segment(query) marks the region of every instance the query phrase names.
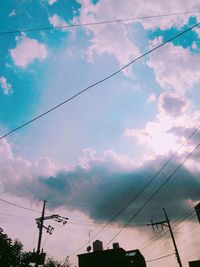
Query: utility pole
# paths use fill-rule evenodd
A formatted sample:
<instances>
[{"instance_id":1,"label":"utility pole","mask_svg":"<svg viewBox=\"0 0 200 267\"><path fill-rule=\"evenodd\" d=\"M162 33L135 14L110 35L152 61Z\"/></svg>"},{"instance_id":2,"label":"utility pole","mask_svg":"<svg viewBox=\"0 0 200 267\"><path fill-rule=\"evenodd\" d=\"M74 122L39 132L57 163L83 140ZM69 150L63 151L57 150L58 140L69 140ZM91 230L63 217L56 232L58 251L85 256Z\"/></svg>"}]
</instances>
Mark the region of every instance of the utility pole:
<instances>
[{"instance_id":1,"label":"utility pole","mask_svg":"<svg viewBox=\"0 0 200 267\"><path fill-rule=\"evenodd\" d=\"M67 223L68 219L68 218L61 216L57 214L46 216L45 215L46 201L44 200L42 212L41 217L35 219L36 221L36 223L39 229L39 234L37 248L36 253L34 249L33 251L31 261L31 263L35 263L35 267L38 267L39 265L43 265L45 261L45 257L46 255L47 254L43 253L43 248L41 252L41 243L42 239L43 229L44 228L48 234L52 235L52 231L55 229L53 227L49 225L48 227L44 225L44 221L53 219L55 221L63 224L63 226Z\"/></svg>"},{"instance_id":2,"label":"utility pole","mask_svg":"<svg viewBox=\"0 0 200 267\"><path fill-rule=\"evenodd\" d=\"M165 216L166 220L158 222L153 222L153 221L149 224L148 225L148 226L152 226L152 227L156 225L156 226L161 225L162 227L164 226L169 228L170 233L171 237L174 247L177 260L177 261L179 265L179 267L182 267L182 265L180 257L177 246L175 240L171 226L167 213L165 209L163 209L164 211Z\"/></svg>"},{"instance_id":3,"label":"utility pole","mask_svg":"<svg viewBox=\"0 0 200 267\"><path fill-rule=\"evenodd\" d=\"M200 201L195 207L196 214L199 222L200 224Z\"/></svg>"},{"instance_id":4,"label":"utility pole","mask_svg":"<svg viewBox=\"0 0 200 267\"><path fill-rule=\"evenodd\" d=\"M42 236L43 228L44 218L45 212L46 202L48 202L44 200L42 214L40 219L40 223L38 224L39 230L39 235L37 249L36 253L37 257L36 256L37 261L35 265L35 267L36 267L40 266L38 265L38 261L40 253L41 244Z\"/></svg>"}]
</instances>

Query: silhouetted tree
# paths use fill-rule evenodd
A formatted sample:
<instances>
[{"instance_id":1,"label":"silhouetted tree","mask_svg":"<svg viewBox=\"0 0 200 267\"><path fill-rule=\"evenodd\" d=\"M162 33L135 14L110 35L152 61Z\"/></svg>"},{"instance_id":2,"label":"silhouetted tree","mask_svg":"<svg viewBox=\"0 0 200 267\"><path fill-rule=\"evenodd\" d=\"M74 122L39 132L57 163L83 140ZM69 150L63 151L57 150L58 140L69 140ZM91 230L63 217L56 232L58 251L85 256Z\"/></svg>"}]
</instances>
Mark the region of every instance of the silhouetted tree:
<instances>
[{"instance_id":1,"label":"silhouetted tree","mask_svg":"<svg viewBox=\"0 0 200 267\"><path fill-rule=\"evenodd\" d=\"M69 261L68 256L65 261L64 262L64 263L59 262L53 259L54 258L49 258L47 259L45 264L44 267L71 267L71 265Z\"/></svg>"},{"instance_id":2,"label":"silhouetted tree","mask_svg":"<svg viewBox=\"0 0 200 267\"><path fill-rule=\"evenodd\" d=\"M23 246L21 242L17 240L13 240L8 237L7 234L4 233L2 228L0 228L0 267L28 267L30 262L31 256L31 252L24 252L23 250ZM46 262L44 266L45 267L71 267L71 265L69 262L68 258L66 259L64 263L59 262L55 260L52 258L47 258Z\"/></svg>"}]
</instances>

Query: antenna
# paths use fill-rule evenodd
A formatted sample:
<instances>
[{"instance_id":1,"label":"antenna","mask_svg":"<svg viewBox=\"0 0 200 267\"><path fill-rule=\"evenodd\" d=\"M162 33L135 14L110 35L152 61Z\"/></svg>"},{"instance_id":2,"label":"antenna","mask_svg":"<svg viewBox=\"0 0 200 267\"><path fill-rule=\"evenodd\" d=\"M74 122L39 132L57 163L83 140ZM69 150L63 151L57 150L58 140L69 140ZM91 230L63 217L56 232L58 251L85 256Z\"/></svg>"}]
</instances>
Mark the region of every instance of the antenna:
<instances>
[{"instance_id":1,"label":"antenna","mask_svg":"<svg viewBox=\"0 0 200 267\"><path fill-rule=\"evenodd\" d=\"M90 244L91 240L91 234L93 231L89 229L88 230L88 235L89 243L88 241L89 245L87 248L87 252L89 253L90 252L92 248Z\"/></svg>"}]
</instances>

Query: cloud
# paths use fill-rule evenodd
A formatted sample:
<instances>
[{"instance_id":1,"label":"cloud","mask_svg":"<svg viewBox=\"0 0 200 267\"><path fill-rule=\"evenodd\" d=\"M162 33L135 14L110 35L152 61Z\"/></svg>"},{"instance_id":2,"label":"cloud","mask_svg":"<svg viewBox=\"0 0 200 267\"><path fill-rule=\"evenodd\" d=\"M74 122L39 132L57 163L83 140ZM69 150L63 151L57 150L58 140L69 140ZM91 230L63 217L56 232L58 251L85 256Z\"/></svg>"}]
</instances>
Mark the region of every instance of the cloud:
<instances>
[{"instance_id":1,"label":"cloud","mask_svg":"<svg viewBox=\"0 0 200 267\"><path fill-rule=\"evenodd\" d=\"M50 23L54 26L52 27L62 27L67 25L67 23L63 20L56 14L55 14L49 17L49 19ZM64 31L68 30L65 28L60 29L63 31Z\"/></svg>"},{"instance_id":2,"label":"cloud","mask_svg":"<svg viewBox=\"0 0 200 267\"><path fill-rule=\"evenodd\" d=\"M39 42L35 39L32 39L25 36L22 36L18 42L17 46L15 49L11 49L10 52L12 58L15 64L16 65L20 67L25 69L26 67L37 59L39 60L43 60L46 59L48 53L45 44Z\"/></svg>"},{"instance_id":3,"label":"cloud","mask_svg":"<svg viewBox=\"0 0 200 267\"><path fill-rule=\"evenodd\" d=\"M193 148L189 142L187 143L182 131L191 130L190 134L188 136L191 134L193 129L197 128L199 124L200 112L193 107L191 101L185 96L176 92L169 91L162 93L159 95L157 103L158 107L158 112L152 120L147 121L143 127L139 128L125 128L124 135L137 141L145 150L145 154L142 155L143 160L150 158L155 157L155 155L164 155L173 152L177 151L179 149L178 153L183 156L185 152L191 151L189 150ZM180 150L179 147L184 143L185 144Z\"/></svg>"},{"instance_id":4,"label":"cloud","mask_svg":"<svg viewBox=\"0 0 200 267\"><path fill-rule=\"evenodd\" d=\"M188 23L189 15L181 15L179 16L167 16L148 19L142 19L130 20L123 23L115 23L103 25L97 25L89 26L87 25L84 27L90 39L88 49L86 54L89 61L93 61L94 57L106 54L110 54L114 56L120 65L126 64L140 54L140 48L138 39L136 39L135 31L138 31L138 22L143 26L145 30L160 29L164 30L173 27L181 28L183 25ZM144 1L134 0L126 1L126 2L111 0L103 0L99 1L95 4L88 0L77 0L81 4L80 15L77 19L80 23L95 22L110 20L117 20L137 17L141 17L182 12L189 10L198 10L199 6L196 0L192 0L189 4L185 1L179 0L174 2L165 0L163 1L156 0L152 2L151 0ZM185 76L183 74L184 80L180 85L190 85L196 81L197 77L195 72L194 78L186 80ZM161 86L172 86L172 81L163 81ZM160 66L155 62L158 72ZM170 56L167 57L167 63L169 62ZM175 76L180 69L176 70L174 76ZM188 58L185 58L185 66ZM157 81L161 81L159 76ZM184 62L183 58L180 63ZM150 63L151 66L153 67L153 63ZM191 14L194 16L199 14ZM160 73L160 77L164 73ZM196 59L195 62L200 61ZM163 61L165 63L165 57ZM172 70L174 66L170 69Z\"/></svg>"},{"instance_id":5,"label":"cloud","mask_svg":"<svg viewBox=\"0 0 200 267\"><path fill-rule=\"evenodd\" d=\"M115 56L115 57L118 61L120 65L124 65L132 59L139 55L139 50L135 44L128 38L128 32L124 27L119 25L116 28L116 25L110 25L108 26L101 26L92 31L93 33L93 37L90 42L91 42L91 44L88 49L87 54L88 57L90 61L91 61L96 53L96 55L111 54Z\"/></svg>"},{"instance_id":6,"label":"cloud","mask_svg":"<svg viewBox=\"0 0 200 267\"><path fill-rule=\"evenodd\" d=\"M0 147L0 155L1 153L0 162L0 183L9 189L9 187L14 187L19 183L23 183L23 181L30 182L30 180L34 177L36 177L42 175L42 176L51 175L55 174L56 170L56 169L55 165L51 163L51 161L47 158L42 158L36 161L31 162L28 160L21 157L18 157L14 155L12 149L12 145L10 144L4 139L5 140L1 140ZM20 196L21 192L18 192L19 196Z\"/></svg>"},{"instance_id":7,"label":"cloud","mask_svg":"<svg viewBox=\"0 0 200 267\"><path fill-rule=\"evenodd\" d=\"M3 93L6 95L10 94L12 92L12 88L11 84L8 83L6 78L2 76L0 78L0 85L3 90Z\"/></svg>"},{"instance_id":8,"label":"cloud","mask_svg":"<svg viewBox=\"0 0 200 267\"><path fill-rule=\"evenodd\" d=\"M51 5L52 5L59 0L48 0L48 4Z\"/></svg>"},{"instance_id":9,"label":"cloud","mask_svg":"<svg viewBox=\"0 0 200 267\"><path fill-rule=\"evenodd\" d=\"M190 148L190 150L199 144L200 137L200 133L199 128L196 123L196 125L180 126L174 126L169 129L169 132L172 133L180 139L185 145L186 146ZM200 157L200 155L198 151L191 156L192 160L194 158L195 160Z\"/></svg>"},{"instance_id":10,"label":"cloud","mask_svg":"<svg viewBox=\"0 0 200 267\"><path fill-rule=\"evenodd\" d=\"M199 10L199 3L195 0L191 0L190 2L179 0L175 1L171 1L163 0L164 1L156 0L153 1L149 0L144 1L136 0L130 0L125 2L112 0L100 0L97 4L93 5L90 1L86 0L78 0L82 5L82 12L85 12L85 15L90 16L93 14L96 19L101 18L99 19L105 20L124 19L137 17L141 17L158 15L174 13L180 12L184 12L190 10ZM129 24L134 22L138 23L139 21L145 29L152 29L159 28L164 29L169 28L173 25L180 26L188 22L188 15L172 16L156 18L136 20L131 21L127 22ZM192 15L198 15L197 13Z\"/></svg>"},{"instance_id":11,"label":"cloud","mask_svg":"<svg viewBox=\"0 0 200 267\"><path fill-rule=\"evenodd\" d=\"M200 37L200 28L195 28L196 34L197 32L199 39Z\"/></svg>"},{"instance_id":12,"label":"cloud","mask_svg":"<svg viewBox=\"0 0 200 267\"><path fill-rule=\"evenodd\" d=\"M0 165L1 188L7 193L17 196L24 197L33 201L44 199L50 200L49 204L52 208L61 207L65 207L72 210L77 210L88 215L95 220L106 221L112 216L137 194L162 165L166 160L166 156L158 156L154 160L148 161L140 166L135 165L131 160L124 156L119 155L112 151L107 151L100 155L98 155L91 149L85 151L80 163L72 168L56 169L54 165L48 161L31 162L18 157L14 157L9 144L5 142L0 145L1 157ZM135 222L145 222L158 215L164 206L170 210L170 214L172 218L176 218L182 213L193 203L199 199L199 185L200 187L199 173L193 174L183 167L178 177L174 177L174 182L169 183L164 190L153 199L144 213L135 220ZM117 219L118 222L126 221L133 213L139 209L144 202L151 194L166 178L173 170L177 166L179 159L177 158L170 163L168 167L162 174L142 196L136 200L132 206ZM176 214L178 209L180 214Z\"/></svg>"},{"instance_id":13,"label":"cloud","mask_svg":"<svg viewBox=\"0 0 200 267\"><path fill-rule=\"evenodd\" d=\"M198 70L200 67L200 55L192 53L187 49L169 44L163 49L161 49L151 54L149 59L147 63L149 67L153 69L156 79L160 86L164 89L172 89L177 91L183 94L187 90L191 89L196 83L200 81L200 78Z\"/></svg>"},{"instance_id":14,"label":"cloud","mask_svg":"<svg viewBox=\"0 0 200 267\"><path fill-rule=\"evenodd\" d=\"M143 2L143 6L141 6L141 3L142 2L138 1L137 5L138 10L137 15L140 16L156 15L169 14L185 12L199 9L199 5L197 1L195 0L191 0L191 2L183 1L179 0L175 1L171 1L165 0L161 2L162 1L157 0L151 1L152 0L148 0ZM198 19L200 14L196 13L188 15L170 16L159 17L148 19L140 20L140 22L146 30L160 28L161 30L165 30L170 28L174 26L174 27L181 28L182 26L183 25L188 23L188 20L190 16L196 16Z\"/></svg>"},{"instance_id":15,"label":"cloud","mask_svg":"<svg viewBox=\"0 0 200 267\"><path fill-rule=\"evenodd\" d=\"M154 94L149 95L148 99L147 100L148 103L156 102L157 98L156 94L152 93Z\"/></svg>"},{"instance_id":16,"label":"cloud","mask_svg":"<svg viewBox=\"0 0 200 267\"><path fill-rule=\"evenodd\" d=\"M159 97L159 107L160 111L167 115L174 116L181 116L185 112L188 107L188 99L182 95L179 95L175 93L169 92L164 92L166 93L162 93Z\"/></svg>"},{"instance_id":17,"label":"cloud","mask_svg":"<svg viewBox=\"0 0 200 267\"><path fill-rule=\"evenodd\" d=\"M16 16L16 10L14 8L9 14L8 16L11 17Z\"/></svg>"},{"instance_id":18,"label":"cloud","mask_svg":"<svg viewBox=\"0 0 200 267\"><path fill-rule=\"evenodd\" d=\"M86 32L90 38L90 43L87 52L87 57L89 61L93 61L94 56L97 55L99 56L105 54L110 54L114 56L117 60L120 65L124 65L132 59L139 55L139 49L134 42L133 33L132 28L125 27L125 25L121 24L105 24L107 25L90 26L85 26ZM109 9L108 6L104 1L101 5L100 2L95 5L89 3L89 1L81 1L82 6L80 16L79 18L80 22L86 23L88 21L93 22L97 22L99 17L101 21L105 18L109 19L111 16L109 15L108 8L111 12L111 8L112 4Z\"/></svg>"},{"instance_id":19,"label":"cloud","mask_svg":"<svg viewBox=\"0 0 200 267\"><path fill-rule=\"evenodd\" d=\"M177 141L177 137L173 134L169 132L169 129L174 125L172 122L170 117L164 116L160 114L159 114L155 120L147 122L147 123L144 128L138 129L133 128L129 128L125 129L125 133L124 131L125 136L136 139L140 144L146 148L146 153L150 153L148 154L152 156L159 155L163 155L167 154L172 151L176 151L177 147L178 149L179 142Z\"/></svg>"}]
</instances>

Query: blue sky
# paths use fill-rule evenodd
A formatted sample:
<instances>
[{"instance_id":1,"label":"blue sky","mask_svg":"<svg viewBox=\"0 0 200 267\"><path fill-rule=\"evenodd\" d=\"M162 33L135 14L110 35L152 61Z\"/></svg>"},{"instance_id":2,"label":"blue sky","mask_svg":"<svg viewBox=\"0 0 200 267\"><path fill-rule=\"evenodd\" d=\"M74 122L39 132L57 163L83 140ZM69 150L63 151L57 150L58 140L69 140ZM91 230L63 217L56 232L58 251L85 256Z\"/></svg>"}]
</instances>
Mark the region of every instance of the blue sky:
<instances>
[{"instance_id":1,"label":"blue sky","mask_svg":"<svg viewBox=\"0 0 200 267\"><path fill-rule=\"evenodd\" d=\"M129 200L130 191L135 194L184 141L184 145L163 173L147 192L135 204L134 209L139 208L142 203L184 158L199 141L198 131L191 139L187 138L199 125L200 114L199 109L200 28L196 27L184 35L140 60L112 78L94 87L65 105L2 140L0 146L0 170L2 198L21 204L41 209L41 200L45 197L49 202L48 211L58 211L93 222L104 222L109 219L110 210L105 211L105 207L120 207ZM37 116L87 87L111 74L141 54L197 23L199 19L199 13L134 20L126 22L52 29L56 27L84 23L193 11L199 11L198 1L193 0L188 3L179 0L175 3L171 1L142 1L132 0L116 2L112 0L91 1L87 0L25 0L23 1L2 1L0 11L1 20L0 51L0 122L2 135ZM159 218L163 206L170 210L170 215L173 221L199 201L198 193L200 186L198 161L199 155L198 150L184 166L180 174L163 189L164 196L160 193L134 223L145 223L152 219L151 216ZM47 252L61 259L66 252L68 254L87 240L87 229L73 228L67 238L69 245L65 247L66 240L59 231L54 242L60 242L60 248L54 252L51 245L46 247ZM134 227L129 239L124 232L118 241L128 249L132 249L131 237L136 237L138 249L152 236L149 232ZM32 249L32 244L22 235L22 228L26 222L14 225L4 217L2 226L14 237L22 239L27 249ZM112 227L99 237L108 240L119 228ZM124 223L130 214L130 209L115 222ZM188 234L196 221L186 224ZM182 254L188 260L192 253L193 246L190 251ZM34 232L35 226L33 221L29 233ZM8 206L1 204L2 212L6 210ZM162 264L169 267L169 260ZM24 30L42 28L36 31ZM157 248L156 253L164 253ZM81 237L77 241L77 232ZM13 213L11 206L8 212ZM181 241L181 233L177 238ZM19 32L6 34L13 31Z\"/></svg>"}]
</instances>

